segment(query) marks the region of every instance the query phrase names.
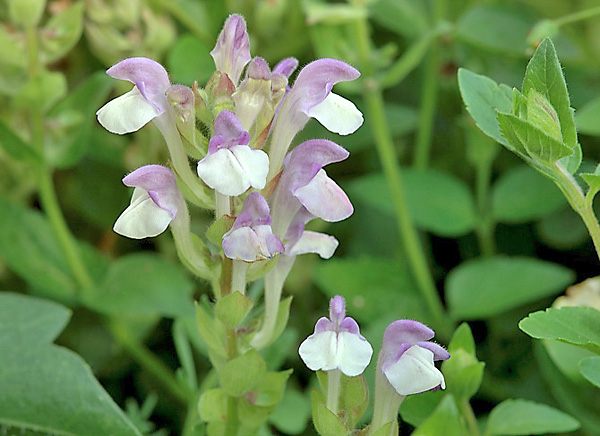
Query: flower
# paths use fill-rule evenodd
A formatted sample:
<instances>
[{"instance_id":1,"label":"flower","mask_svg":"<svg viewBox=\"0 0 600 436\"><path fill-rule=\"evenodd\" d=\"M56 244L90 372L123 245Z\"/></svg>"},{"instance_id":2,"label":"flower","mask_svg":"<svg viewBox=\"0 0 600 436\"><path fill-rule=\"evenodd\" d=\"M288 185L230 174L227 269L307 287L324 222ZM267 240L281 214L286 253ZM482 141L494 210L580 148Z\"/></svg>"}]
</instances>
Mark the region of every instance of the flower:
<instances>
[{"instance_id":1,"label":"flower","mask_svg":"<svg viewBox=\"0 0 600 436\"><path fill-rule=\"evenodd\" d=\"M304 67L300 72L293 86L282 101L273 129L270 154L272 165L270 179L277 173L292 140L298 131L302 129L311 118L315 118L330 131L344 135L352 133L363 124L363 116L353 103L330 91L337 82L356 80L361 75L358 71L344 62L333 59L323 58L312 62Z\"/></svg>"},{"instance_id":2,"label":"flower","mask_svg":"<svg viewBox=\"0 0 600 436\"><path fill-rule=\"evenodd\" d=\"M166 111L168 107L165 93L171 85L166 70L156 61L142 57L136 57L123 60L107 70L108 75L116 79L130 81L135 85L133 89L125 94L112 100L97 111L96 115L101 125L112 133L123 134L139 130L143 126Z\"/></svg>"},{"instance_id":3,"label":"flower","mask_svg":"<svg viewBox=\"0 0 600 436\"><path fill-rule=\"evenodd\" d=\"M349 154L344 148L331 141L323 139L316 139L303 142L287 155L284 163L285 167L273 196L272 207L275 233L282 235L286 233L289 226L302 206L312 215L329 222L337 222L349 217L353 212L353 207L344 191L330 178L322 168L327 164L341 161L347 158Z\"/></svg>"},{"instance_id":4,"label":"flower","mask_svg":"<svg viewBox=\"0 0 600 436\"><path fill-rule=\"evenodd\" d=\"M271 226L271 218L269 214L269 208L265 199L257 192L252 192L246 197L242 211L236 219L232 227L223 237L223 241L222 245L226 257L247 262L252 262L271 258L284 251L283 245L279 238L272 233Z\"/></svg>"},{"instance_id":5,"label":"flower","mask_svg":"<svg viewBox=\"0 0 600 436\"><path fill-rule=\"evenodd\" d=\"M434 365L434 360L445 360L450 357L449 353L441 346L428 340L434 337L434 331L420 322L409 320L399 320L390 324L385 331L382 348L379 359L379 365L387 380L399 395L404 396L418 393L433 389L439 386L445 389L445 383L443 375Z\"/></svg>"},{"instance_id":6,"label":"flower","mask_svg":"<svg viewBox=\"0 0 600 436\"><path fill-rule=\"evenodd\" d=\"M159 165L148 165L137 169L123 178L123 184L135 188L129 205L116 221L113 228L116 233L134 239L140 239L157 236L165 230L181 209L185 209L185 202L178 188L175 176L171 170Z\"/></svg>"},{"instance_id":7,"label":"flower","mask_svg":"<svg viewBox=\"0 0 600 436\"><path fill-rule=\"evenodd\" d=\"M251 187L258 189L264 188L269 165L269 160L267 154L261 150L256 150L249 147L249 134L244 130L235 115L229 111L221 111L215 121L215 135L209 142L208 154L198 162L197 171L200 178L209 186L221 194L229 196L236 196L241 194Z\"/></svg>"},{"instance_id":8,"label":"flower","mask_svg":"<svg viewBox=\"0 0 600 436\"><path fill-rule=\"evenodd\" d=\"M227 74L233 83L237 84L244 68L251 58L249 47L249 39L244 18L236 14L232 14L226 21L214 48L210 53L213 58L217 70Z\"/></svg>"},{"instance_id":9,"label":"flower","mask_svg":"<svg viewBox=\"0 0 600 436\"><path fill-rule=\"evenodd\" d=\"M367 340L360 334L358 325L352 317L346 317L345 302L341 296L334 296L330 302L330 318L323 317L318 320L313 334L303 341L299 348L300 356L309 369L314 371L321 370L327 371L338 369L347 376L356 376L362 373L369 363L373 353L373 349Z\"/></svg>"}]
</instances>

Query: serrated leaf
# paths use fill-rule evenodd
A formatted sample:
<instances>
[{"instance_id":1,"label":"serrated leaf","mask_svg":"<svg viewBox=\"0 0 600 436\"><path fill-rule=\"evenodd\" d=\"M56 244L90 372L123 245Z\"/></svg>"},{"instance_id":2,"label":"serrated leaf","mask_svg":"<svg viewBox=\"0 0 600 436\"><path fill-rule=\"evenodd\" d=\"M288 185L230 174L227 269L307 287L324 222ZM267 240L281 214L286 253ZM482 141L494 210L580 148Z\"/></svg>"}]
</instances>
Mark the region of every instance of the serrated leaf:
<instances>
[{"instance_id":1,"label":"serrated leaf","mask_svg":"<svg viewBox=\"0 0 600 436\"><path fill-rule=\"evenodd\" d=\"M588 349L596 353L600 354L600 311L590 307L563 307L561 308L550 308L543 311L534 312L519 322L519 328L529 335L537 339L554 339L580 346Z\"/></svg>"},{"instance_id":2,"label":"serrated leaf","mask_svg":"<svg viewBox=\"0 0 600 436\"><path fill-rule=\"evenodd\" d=\"M600 356L594 356L583 359L579 362L579 366L581 374L589 381L597 387L600 388Z\"/></svg>"},{"instance_id":3,"label":"serrated leaf","mask_svg":"<svg viewBox=\"0 0 600 436\"><path fill-rule=\"evenodd\" d=\"M570 105L570 101L565 80L561 66L552 41L548 37L539 44L527 67L524 78L522 91L524 95L528 95L531 88L545 96L555 110L559 120L563 140L570 149L574 149L577 142L577 136L573 113Z\"/></svg>"},{"instance_id":4,"label":"serrated leaf","mask_svg":"<svg viewBox=\"0 0 600 436\"><path fill-rule=\"evenodd\" d=\"M89 307L104 314L115 315L125 314L134 315L158 315L172 317L190 315L193 310L191 295L194 289L194 284L178 265L170 263L155 255L140 253L121 257L112 263L104 279L97 287L95 291L84 297L84 303Z\"/></svg>"},{"instance_id":5,"label":"serrated leaf","mask_svg":"<svg viewBox=\"0 0 600 436\"><path fill-rule=\"evenodd\" d=\"M475 208L472 195L465 183L448 173L433 169L419 170L406 167L403 171L404 190L410 215L417 227L441 236L455 237L467 233L473 229L475 224ZM391 195L387 181L382 173L375 173L356 180L349 186L348 190L353 197L373 207L390 214L396 214L393 204L390 200Z\"/></svg>"},{"instance_id":6,"label":"serrated leaf","mask_svg":"<svg viewBox=\"0 0 600 436\"><path fill-rule=\"evenodd\" d=\"M89 367L79 356L64 348L50 343L63 328L71 315L69 310L55 303L18 294L3 292L0 297L0 353L3 357L0 366L0 424L32 431L73 436L142 436L95 379Z\"/></svg>"},{"instance_id":7,"label":"serrated leaf","mask_svg":"<svg viewBox=\"0 0 600 436\"><path fill-rule=\"evenodd\" d=\"M529 166L525 165L520 165L510 169L499 178L493 186L492 195L492 215L498 222L518 223L536 220L563 209L567 204L565 197L554 183Z\"/></svg>"},{"instance_id":8,"label":"serrated leaf","mask_svg":"<svg viewBox=\"0 0 600 436\"><path fill-rule=\"evenodd\" d=\"M546 296L558 293L574 280L574 272L560 265L532 258L518 257L496 256L472 260L463 263L451 271L446 280L446 292L451 314L456 319L480 319L496 315Z\"/></svg>"},{"instance_id":9,"label":"serrated leaf","mask_svg":"<svg viewBox=\"0 0 600 436\"><path fill-rule=\"evenodd\" d=\"M580 425L578 421L563 412L546 405L526 400L518 399L510 399L504 401L494 408L490 414L487 423L486 434L495 435L524 435L571 432L578 429Z\"/></svg>"},{"instance_id":10,"label":"serrated leaf","mask_svg":"<svg viewBox=\"0 0 600 436\"><path fill-rule=\"evenodd\" d=\"M485 76L477 74L461 67L458 72L458 82L461 96L466 106L467 110L478 126L483 132L498 142L511 149L513 148L501 133L499 123L497 119L497 113L510 113L512 109L512 104L513 100L511 88L503 84L498 84L491 79Z\"/></svg>"},{"instance_id":11,"label":"serrated leaf","mask_svg":"<svg viewBox=\"0 0 600 436\"><path fill-rule=\"evenodd\" d=\"M565 143L557 141L556 139L543 132L528 122L513 115L502 113L498 113L498 120L502 134L505 137L515 150L525 150L534 161L538 162L547 167L552 167L557 161L574 153L574 148L569 148Z\"/></svg>"}]
</instances>

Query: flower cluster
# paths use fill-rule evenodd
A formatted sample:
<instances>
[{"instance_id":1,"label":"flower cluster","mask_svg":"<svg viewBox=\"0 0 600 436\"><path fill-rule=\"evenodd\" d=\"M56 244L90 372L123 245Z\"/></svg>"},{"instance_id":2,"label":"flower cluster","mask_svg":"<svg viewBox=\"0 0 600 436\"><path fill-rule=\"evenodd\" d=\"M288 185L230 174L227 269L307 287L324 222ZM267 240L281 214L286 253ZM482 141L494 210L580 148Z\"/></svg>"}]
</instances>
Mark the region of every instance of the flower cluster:
<instances>
[{"instance_id":1,"label":"flower cluster","mask_svg":"<svg viewBox=\"0 0 600 436\"><path fill-rule=\"evenodd\" d=\"M244 293L248 266L254 263L273 260L274 265L265 276L265 313L263 323L252 339L252 347L262 348L272 341L283 284L298 254L317 253L323 258L331 258L339 242L331 236L306 230L306 224L317 217L329 222L342 221L354 212L346 193L325 173L324 166L347 159L348 151L331 141L319 139L307 141L292 148L294 137L313 117L331 131L346 135L355 131L363 122L362 114L353 103L332 92L335 83L357 79L361 74L350 65L335 59L320 59L306 65L291 84L290 78L298 67L298 60L291 58L283 59L272 70L264 59L251 56L245 20L240 15L230 15L211 53L217 69L205 88L172 85L163 66L145 57L125 59L106 71L110 76L133 83L131 91L109 102L97 112L98 121L109 131L119 134L133 132L152 121L164 136L170 155L170 169L155 164L137 169L123 180L125 184L136 188L130 205L117 220L114 228L119 234L133 238L154 237L170 225L181 257L195 272L212 280L215 273L208 270L190 239L187 201L208 208L214 208L216 221L223 219L222 254L230 263L232 289ZM195 173L191 170L188 153L191 146L197 159ZM204 129L197 129L196 124L204 124Z\"/></svg>"}]
</instances>

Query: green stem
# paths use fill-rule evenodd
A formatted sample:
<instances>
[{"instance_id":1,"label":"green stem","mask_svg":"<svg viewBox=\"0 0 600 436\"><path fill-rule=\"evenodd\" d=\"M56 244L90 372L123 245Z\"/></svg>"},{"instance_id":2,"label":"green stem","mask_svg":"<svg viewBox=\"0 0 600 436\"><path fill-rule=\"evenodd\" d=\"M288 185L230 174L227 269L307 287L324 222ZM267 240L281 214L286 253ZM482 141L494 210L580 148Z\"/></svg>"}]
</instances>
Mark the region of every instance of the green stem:
<instances>
[{"instance_id":1,"label":"green stem","mask_svg":"<svg viewBox=\"0 0 600 436\"><path fill-rule=\"evenodd\" d=\"M585 197L581 188L577 182L573 177L560 163L556 163L557 173L557 184L567 199L572 208L580 215L592 239L598 257L600 260L600 225L594 213L592 205Z\"/></svg>"},{"instance_id":2,"label":"green stem","mask_svg":"<svg viewBox=\"0 0 600 436\"><path fill-rule=\"evenodd\" d=\"M422 87L421 102L414 160L414 166L421 171L428 167L431 146L433 127L436 110L438 88L439 52L435 42L427 58Z\"/></svg>"},{"instance_id":3,"label":"green stem","mask_svg":"<svg viewBox=\"0 0 600 436\"><path fill-rule=\"evenodd\" d=\"M476 231L480 247L481 252L484 257L488 257L494 255L496 251L494 236L494 232L495 224L490 214L489 195L489 190L491 175L491 161L477 165L476 170L476 194L479 217Z\"/></svg>"},{"instance_id":4,"label":"green stem","mask_svg":"<svg viewBox=\"0 0 600 436\"><path fill-rule=\"evenodd\" d=\"M471 406L468 401L465 401L461 403L460 402L459 407L461 414L465 420L468 431L471 436L480 436L480 433L476 417Z\"/></svg>"},{"instance_id":5,"label":"green stem","mask_svg":"<svg viewBox=\"0 0 600 436\"><path fill-rule=\"evenodd\" d=\"M159 359L133 336L128 327L121 323L115 319L109 319L106 324L113 336L117 341L127 352L131 356L145 369L161 382L174 398L187 405L190 401L194 394L187 385L181 384L174 376L171 370Z\"/></svg>"},{"instance_id":6,"label":"green stem","mask_svg":"<svg viewBox=\"0 0 600 436\"><path fill-rule=\"evenodd\" d=\"M557 26L561 26L588 19L596 16L600 15L600 6L598 7L594 7L586 10L573 13L554 20L554 22Z\"/></svg>"},{"instance_id":7,"label":"green stem","mask_svg":"<svg viewBox=\"0 0 600 436\"><path fill-rule=\"evenodd\" d=\"M429 270L428 263L409 213L400 170L395 152L395 146L386 121L383 97L375 76L370 58L371 48L367 20L363 18L355 21L355 31L364 79L363 95L365 100L368 113L367 117L370 120L380 161L389 186L397 218L398 229L402 239L412 273L423 296L437 326L442 327L446 325L443 307L433 279ZM361 0L355 0L354 3L360 5Z\"/></svg>"}]
</instances>

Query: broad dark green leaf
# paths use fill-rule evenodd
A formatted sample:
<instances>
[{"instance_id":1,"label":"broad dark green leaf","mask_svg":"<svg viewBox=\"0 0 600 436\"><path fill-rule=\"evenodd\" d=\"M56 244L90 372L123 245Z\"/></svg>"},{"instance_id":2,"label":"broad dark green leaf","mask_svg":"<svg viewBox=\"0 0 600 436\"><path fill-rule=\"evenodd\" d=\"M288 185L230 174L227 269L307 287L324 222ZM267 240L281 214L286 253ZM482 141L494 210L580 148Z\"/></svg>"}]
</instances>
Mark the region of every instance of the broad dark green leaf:
<instances>
[{"instance_id":1,"label":"broad dark green leaf","mask_svg":"<svg viewBox=\"0 0 600 436\"><path fill-rule=\"evenodd\" d=\"M169 52L167 59L167 66L173 83L180 83L191 86L195 80L202 84L206 83L214 72L214 62L209 52L213 48L208 46L199 38L190 34L186 34L179 38ZM193 53L193 57L189 55Z\"/></svg>"},{"instance_id":2,"label":"broad dark green leaf","mask_svg":"<svg viewBox=\"0 0 600 436\"><path fill-rule=\"evenodd\" d=\"M369 4L369 12L372 19L379 24L388 29L404 37L413 38L422 34L427 30L429 25L427 21L426 14L421 3L407 0L380 0Z\"/></svg>"},{"instance_id":3,"label":"broad dark green leaf","mask_svg":"<svg viewBox=\"0 0 600 436\"><path fill-rule=\"evenodd\" d=\"M510 114L498 113L498 120L502 134L505 137L515 150L525 150L528 155L535 161L547 167L551 167L560 159L573 155L574 149L570 148L564 143L559 141L538 129L527 121Z\"/></svg>"},{"instance_id":4,"label":"broad dark green leaf","mask_svg":"<svg viewBox=\"0 0 600 436\"><path fill-rule=\"evenodd\" d=\"M490 414L487 423L486 434L495 435L523 435L557 433L571 432L579 428L579 422L570 416L563 412L546 405L520 399L510 399L504 401L494 408Z\"/></svg>"},{"instance_id":5,"label":"broad dark green leaf","mask_svg":"<svg viewBox=\"0 0 600 436\"><path fill-rule=\"evenodd\" d=\"M416 395L409 395L402 403L400 409L400 413L402 420L415 427L417 427L424 423L440 403L446 397L446 392L439 390L434 391L429 391Z\"/></svg>"},{"instance_id":6,"label":"broad dark green leaf","mask_svg":"<svg viewBox=\"0 0 600 436\"><path fill-rule=\"evenodd\" d=\"M561 66L552 41L548 37L541 42L528 65L525 74L522 91L524 95L528 95L531 88L545 96L551 104L558 116L563 140L569 148L574 149L577 142L577 134L574 119L573 111L570 105L570 100L565 80Z\"/></svg>"},{"instance_id":7,"label":"broad dark green leaf","mask_svg":"<svg viewBox=\"0 0 600 436\"><path fill-rule=\"evenodd\" d=\"M513 148L506 139L502 136L497 118L497 112L510 113L512 109L512 92L511 88L503 84L498 84L491 79L485 76L477 74L461 67L458 72L458 82L461 95L468 112L482 131L500 143L511 149Z\"/></svg>"},{"instance_id":8,"label":"broad dark green leaf","mask_svg":"<svg viewBox=\"0 0 600 436\"><path fill-rule=\"evenodd\" d=\"M578 214L569 207L553 214L546 216L540 221L537 222L536 229L541 240L546 244L551 247L563 250L574 248L581 245L589 239L589 234L587 229Z\"/></svg>"},{"instance_id":9,"label":"broad dark green leaf","mask_svg":"<svg viewBox=\"0 0 600 436\"><path fill-rule=\"evenodd\" d=\"M581 360L579 364L580 370L582 375L589 381L597 387L600 388L600 356L596 356L592 357L589 357Z\"/></svg>"},{"instance_id":10,"label":"broad dark green leaf","mask_svg":"<svg viewBox=\"0 0 600 436\"><path fill-rule=\"evenodd\" d=\"M456 37L461 41L482 49L486 51L521 57L525 56L528 48L527 41L527 36L533 24L533 20L531 20L516 8L508 8L501 5L483 4L477 4L469 9L459 19L456 24Z\"/></svg>"},{"instance_id":11,"label":"broad dark green leaf","mask_svg":"<svg viewBox=\"0 0 600 436\"><path fill-rule=\"evenodd\" d=\"M141 436L97 381L88 366L79 356L64 348L50 344L65 326L70 316L69 310L55 303L18 294L3 292L0 296L0 352L2 357L0 364L0 425L25 431L72 436Z\"/></svg>"},{"instance_id":12,"label":"broad dark green leaf","mask_svg":"<svg viewBox=\"0 0 600 436\"><path fill-rule=\"evenodd\" d=\"M563 195L553 182L529 166L521 165L512 168L501 176L493 186L492 197L492 215L498 221L512 223L525 222L538 219L564 208L567 204L566 200Z\"/></svg>"},{"instance_id":13,"label":"broad dark green leaf","mask_svg":"<svg viewBox=\"0 0 600 436\"><path fill-rule=\"evenodd\" d=\"M531 258L517 257L494 256L465 262L451 271L446 280L446 294L452 316L456 319L480 319L493 316L544 297L558 293L574 280L574 275L572 271L560 265Z\"/></svg>"},{"instance_id":14,"label":"broad dark green leaf","mask_svg":"<svg viewBox=\"0 0 600 436\"><path fill-rule=\"evenodd\" d=\"M346 298L347 311L360 322L367 322L378 319L393 312L397 318L407 317L421 319L424 309L405 265L392 260L378 259L365 257L356 259L333 259L317 264L315 271L315 279L317 284L329 298L339 294Z\"/></svg>"},{"instance_id":15,"label":"broad dark green leaf","mask_svg":"<svg viewBox=\"0 0 600 436\"><path fill-rule=\"evenodd\" d=\"M100 312L112 315L127 314L150 315L159 315L171 317L190 315L193 311L193 303L191 296L194 289L194 284L179 266L171 263L155 255L139 253L125 256L118 259L111 265L104 279L91 294L85 296L84 301L89 307Z\"/></svg>"},{"instance_id":16,"label":"broad dark green leaf","mask_svg":"<svg viewBox=\"0 0 600 436\"><path fill-rule=\"evenodd\" d=\"M9 156L19 161L34 163L38 163L42 162L42 154L32 147L30 143L27 142L20 137L7 125L0 119L0 146L7 154Z\"/></svg>"},{"instance_id":17,"label":"broad dark green leaf","mask_svg":"<svg viewBox=\"0 0 600 436\"><path fill-rule=\"evenodd\" d=\"M454 237L462 235L472 230L475 224L474 202L471 194L465 183L450 174L431 169L421 171L410 168L402 170L405 193L410 215L418 227L438 235ZM348 189L352 197L384 212L391 214L395 213L387 181L381 173L366 176L354 181Z\"/></svg>"},{"instance_id":18,"label":"broad dark green leaf","mask_svg":"<svg viewBox=\"0 0 600 436\"><path fill-rule=\"evenodd\" d=\"M270 423L285 434L291 435L300 434L305 431L309 418L310 420L311 412L310 398L295 389L287 388L281 402L270 417Z\"/></svg>"},{"instance_id":19,"label":"broad dark green leaf","mask_svg":"<svg viewBox=\"0 0 600 436\"><path fill-rule=\"evenodd\" d=\"M550 308L545 310L532 313L527 317L520 321L519 328L529 335L537 339L554 339L580 346L588 349L596 353L600 354L600 311L590 307L564 307L560 308Z\"/></svg>"},{"instance_id":20,"label":"broad dark green leaf","mask_svg":"<svg viewBox=\"0 0 600 436\"><path fill-rule=\"evenodd\" d=\"M592 100L576 111L575 118L578 133L595 136L600 136L600 124L598 121L600 118L600 97L599 97Z\"/></svg>"}]
</instances>

